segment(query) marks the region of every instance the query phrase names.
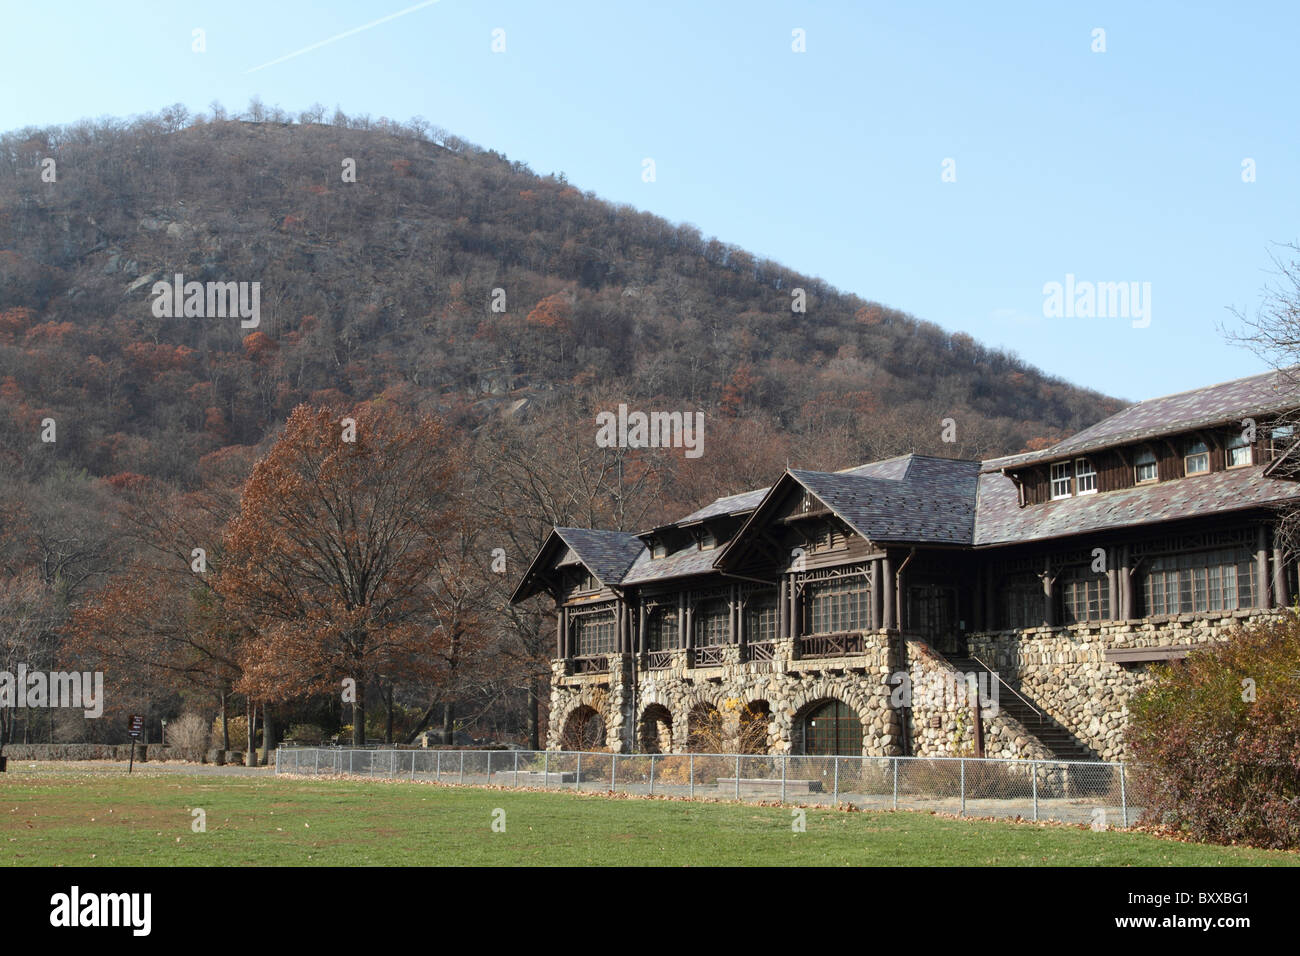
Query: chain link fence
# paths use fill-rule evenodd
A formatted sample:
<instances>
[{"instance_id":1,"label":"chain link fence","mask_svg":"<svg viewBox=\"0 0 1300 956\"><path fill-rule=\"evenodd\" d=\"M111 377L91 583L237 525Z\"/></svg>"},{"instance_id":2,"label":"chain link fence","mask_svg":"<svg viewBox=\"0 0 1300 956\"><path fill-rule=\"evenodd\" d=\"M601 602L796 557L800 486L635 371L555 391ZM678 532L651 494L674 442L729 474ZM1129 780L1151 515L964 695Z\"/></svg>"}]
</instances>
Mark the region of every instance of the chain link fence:
<instances>
[{"instance_id":1,"label":"chain link fence","mask_svg":"<svg viewBox=\"0 0 1300 956\"><path fill-rule=\"evenodd\" d=\"M615 754L604 752L401 750L329 748L282 748L276 751L276 774L336 774L468 784L770 802L831 806L850 805L863 810L899 809L936 811L983 817L1001 817L1127 827L1139 812L1128 805L1124 765L1118 763L942 757L873 757L715 754Z\"/></svg>"}]
</instances>

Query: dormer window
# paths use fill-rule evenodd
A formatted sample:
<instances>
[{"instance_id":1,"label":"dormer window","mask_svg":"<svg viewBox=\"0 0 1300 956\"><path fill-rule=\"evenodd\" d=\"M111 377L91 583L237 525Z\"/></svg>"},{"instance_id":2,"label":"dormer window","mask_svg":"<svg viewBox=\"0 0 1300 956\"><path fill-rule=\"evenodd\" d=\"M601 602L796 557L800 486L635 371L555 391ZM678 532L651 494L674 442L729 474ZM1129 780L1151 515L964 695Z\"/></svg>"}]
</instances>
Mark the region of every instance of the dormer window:
<instances>
[{"instance_id":1,"label":"dormer window","mask_svg":"<svg viewBox=\"0 0 1300 956\"><path fill-rule=\"evenodd\" d=\"M666 557L667 553L667 548L662 539L657 538L653 538L650 543L651 559L658 559Z\"/></svg>"},{"instance_id":2,"label":"dormer window","mask_svg":"<svg viewBox=\"0 0 1300 956\"><path fill-rule=\"evenodd\" d=\"M1190 476L1208 473L1210 469L1209 456L1209 450L1205 443L1201 441L1189 443L1185 456L1185 475Z\"/></svg>"},{"instance_id":3,"label":"dormer window","mask_svg":"<svg viewBox=\"0 0 1300 956\"><path fill-rule=\"evenodd\" d=\"M1227 467L1232 468L1246 466L1253 464L1252 448L1244 434L1237 433L1229 441L1227 445Z\"/></svg>"},{"instance_id":4,"label":"dormer window","mask_svg":"<svg viewBox=\"0 0 1300 956\"><path fill-rule=\"evenodd\" d=\"M1155 455L1150 449L1144 448L1137 453L1134 460L1135 483L1141 484L1154 482L1158 480L1157 460Z\"/></svg>"},{"instance_id":5,"label":"dormer window","mask_svg":"<svg viewBox=\"0 0 1300 956\"><path fill-rule=\"evenodd\" d=\"M1051 498L1054 500L1071 497L1072 493L1072 483L1071 466L1069 462L1051 465Z\"/></svg>"},{"instance_id":6,"label":"dormer window","mask_svg":"<svg viewBox=\"0 0 1300 956\"><path fill-rule=\"evenodd\" d=\"M717 543L716 536L712 531L705 529L701 529L698 533L697 537L699 549L702 551L714 549Z\"/></svg>"},{"instance_id":7,"label":"dormer window","mask_svg":"<svg viewBox=\"0 0 1300 956\"><path fill-rule=\"evenodd\" d=\"M599 590L600 584L594 576L589 572L580 570L576 590L579 591L594 591Z\"/></svg>"},{"instance_id":8,"label":"dormer window","mask_svg":"<svg viewBox=\"0 0 1300 956\"><path fill-rule=\"evenodd\" d=\"M1085 495L1097 492L1097 471L1089 458L1080 458L1075 460L1075 475L1077 495Z\"/></svg>"}]
</instances>

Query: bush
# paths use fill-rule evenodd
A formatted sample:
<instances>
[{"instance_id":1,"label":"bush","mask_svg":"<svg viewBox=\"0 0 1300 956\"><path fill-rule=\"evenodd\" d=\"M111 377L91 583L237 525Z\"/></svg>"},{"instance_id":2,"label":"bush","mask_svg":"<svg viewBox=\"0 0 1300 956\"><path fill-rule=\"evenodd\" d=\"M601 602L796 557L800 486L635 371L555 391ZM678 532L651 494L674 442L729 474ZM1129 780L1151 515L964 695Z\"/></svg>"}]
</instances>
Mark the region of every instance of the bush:
<instances>
[{"instance_id":1,"label":"bush","mask_svg":"<svg viewBox=\"0 0 1300 956\"><path fill-rule=\"evenodd\" d=\"M1300 848L1300 688L1300 616L1293 612L1281 619L1235 630L1228 642L1192 652L1186 659L1154 669L1154 682L1133 701L1127 736L1132 757L1135 802L1144 808L1144 822L1175 825L1197 840L1223 844L1242 843L1265 848Z\"/></svg>"},{"instance_id":2,"label":"bush","mask_svg":"<svg viewBox=\"0 0 1300 956\"><path fill-rule=\"evenodd\" d=\"M298 723L290 726L283 738L287 741L292 741L300 743L318 745L323 741L326 735L324 729L317 725L305 723Z\"/></svg>"},{"instance_id":3,"label":"bush","mask_svg":"<svg viewBox=\"0 0 1300 956\"><path fill-rule=\"evenodd\" d=\"M193 713L187 713L167 724L167 746L183 759L199 762L208 746L210 733L207 722L204 717Z\"/></svg>"}]
</instances>

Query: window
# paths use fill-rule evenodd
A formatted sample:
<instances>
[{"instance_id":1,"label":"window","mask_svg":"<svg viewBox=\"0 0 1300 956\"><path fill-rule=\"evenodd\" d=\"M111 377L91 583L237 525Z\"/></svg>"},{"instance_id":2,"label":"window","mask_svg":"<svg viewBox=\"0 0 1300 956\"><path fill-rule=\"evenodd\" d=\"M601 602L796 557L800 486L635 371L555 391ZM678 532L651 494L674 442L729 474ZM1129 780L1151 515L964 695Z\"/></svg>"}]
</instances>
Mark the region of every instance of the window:
<instances>
[{"instance_id":1,"label":"window","mask_svg":"<svg viewBox=\"0 0 1300 956\"><path fill-rule=\"evenodd\" d=\"M576 578L576 586L575 590L582 592L599 590L601 586L598 580L588 571L584 570L578 570Z\"/></svg>"},{"instance_id":2,"label":"window","mask_svg":"<svg viewBox=\"0 0 1300 956\"><path fill-rule=\"evenodd\" d=\"M1078 458L1075 463L1075 473L1077 493L1081 495L1097 492L1097 472L1089 458Z\"/></svg>"},{"instance_id":3,"label":"window","mask_svg":"<svg viewBox=\"0 0 1300 956\"><path fill-rule=\"evenodd\" d=\"M696 647L705 647L722 645L728 642L730 627L730 606L726 600L719 598L701 602L696 608L694 634Z\"/></svg>"},{"instance_id":4,"label":"window","mask_svg":"<svg viewBox=\"0 0 1300 956\"><path fill-rule=\"evenodd\" d=\"M655 538L651 540L651 552L652 560L662 558L667 555L667 550L666 545L661 539Z\"/></svg>"},{"instance_id":5,"label":"window","mask_svg":"<svg viewBox=\"0 0 1300 956\"><path fill-rule=\"evenodd\" d=\"M1246 466L1253 463L1251 446L1243 434L1237 433L1227 444L1227 468Z\"/></svg>"},{"instance_id":6,"label":"window","mask_svg":"<svg viewBox=\"0 0 1300 956\"><path fill-rule=\"evenodd\" d=\"M1002 627L1009 629L1036 627L1045 622L1045 604L1042 580L1036 574L1026 573L1008 577L1002 585L999 591Z\"/></svg>"},{"instance_id":7,"label":"window","mask_svg":"<svg viewBox=\"0 0 1300 956\"><path fill-rule=\"evenodd\" d=\"M1135 482L1139 484L1157 481L1158 477L1157 462L1155 455L1150 449L1143 449L1139 450L1134 460L1135 476Z\"/></svg>"},{"instance_id":8,"label":"window","mask_svg":"<svg viewBox=\"0 0 1300 956\"><path fill-rule=\"evenodd\" d=\"M1255 606L1254 581L1254 563L1248 548L1235 548L1188 554L1168 555L1152 559L1143 569L1143 593L1145 614L1155 615L1238 609Z\"/></svg>"},{"instance_id":9,"label":"window","mask_svg":"<svg viewBox=\"0 0 1300 956\"><path fill-rule=\"evenodd\" d=\"M798 726L799 750L806 755L834 755L857 756L862 755L863 735L861 723L855 713L845 703L835 700L831 700L816 706L808 712Z\"/></svg>"},{"instance_id":10,"label":"window","mask_svg":"<svg viewBox=\"0 0 1300 956\"><path fill-rule=\"evenodd\" d=\"M1208 449L1204 442L1198 441L1189 444L1185 456L1185 475L1190 475L1209 473L1209 454Z\"/></svg>"},{"instance_id":11,"label":"window","mask_svg":"<svg viewBox=\"0 0 1300 956\"><path fill-rule=\"evenodd\" d=\"M647 616L647 651L659 651L677 649L681 647L678 613L676 608L664 606L651 609Z\"/></svg>"},{"instance_id":12,"label":"window","mask_svg":"<svg viewBox=\"0 0 1300 956\"><path fill-rule=\"evenodd\" d=\"M838 549L844 547L846 540L843 531L831 522L827 522L819 527L812 535L808 542L808 550L815 552L820 552Z\"/></svg>"},{"instance_id":13,"label":"window","mask_svg":"<svg viewBox=\"0 0 1300 956\"><path fill-rule=\"evenodd\" d=\"M1086 568L1063 569L1055 584L1058 592L1060 622L1066 624L1103 620L1109 618L1109 582L1106 575L1090 573Z\"/></svg>"},{"instance_id":14,"label":"window","mask_svg":"<svg viewBox=\"0 0 1300 956\"><path fill-rule=\"evenodd\" d=\"M1054 500L1071 496L1071 463L1064 463L1051 465L1051 498Z\"/></svg>"},{"instance_id":15,"label":"window","mask_svg":"<svg viewBox=\"0 0 1300 956\"><path fill-rule=\"evenodd\" d=\"M861 577L830 582L810 584L804 590L802 605L803 609L803 633L808 635L840 633L867 629L870 625L870 587L868 581Z\"/></svg>"},{"instance_id":16,"label":"window","mask_svg":"<svg viewBox=\"0 0 1300 956\"><path fill-rule=\"evenodd\" d=\"M715 534L707 529L702 529L698 534L698 543L700 551L715 549L717 541Z\"/></svg>"},{"instance_id":17,"label":"window","mask_svg":"<svg viewBox=\"0 0 1300 956\"><path fill-rule=\"evenodd\" d=\"M777 599L775 594L752 596L746 606L746 640L752 643L757 642L772 641L777 639L778 621Z\"/></svg>"},{"instance_id":18,"label":"window","mask_svg":"<svg viewBox=\"0 0 1300 956\"><path fill-rule=\"evenodd\" d=\"M577 616L574 621L575 637L575 655L581 657L614 653L615 617L613 610Z\"/></svg>"}]
</instances>

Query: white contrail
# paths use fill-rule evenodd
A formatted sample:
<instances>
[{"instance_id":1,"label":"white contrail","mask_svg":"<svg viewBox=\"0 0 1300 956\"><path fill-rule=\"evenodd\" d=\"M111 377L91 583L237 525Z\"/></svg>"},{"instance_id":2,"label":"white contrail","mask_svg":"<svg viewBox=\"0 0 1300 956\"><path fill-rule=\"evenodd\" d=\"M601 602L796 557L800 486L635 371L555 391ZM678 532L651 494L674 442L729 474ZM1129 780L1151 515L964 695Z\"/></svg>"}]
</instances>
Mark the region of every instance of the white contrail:
<instances>
[{"instance_id":1,"label":"white contrail","mask_svg":"<svg viewBox=\"0 0 1300 956\"><path fill-rule=\"evenodd\" d=\"M248 74L283 62L376 26L433 4L439 0L423 0L425 1L349 30L245 71Z\"/></svg>"}]
</instances>

